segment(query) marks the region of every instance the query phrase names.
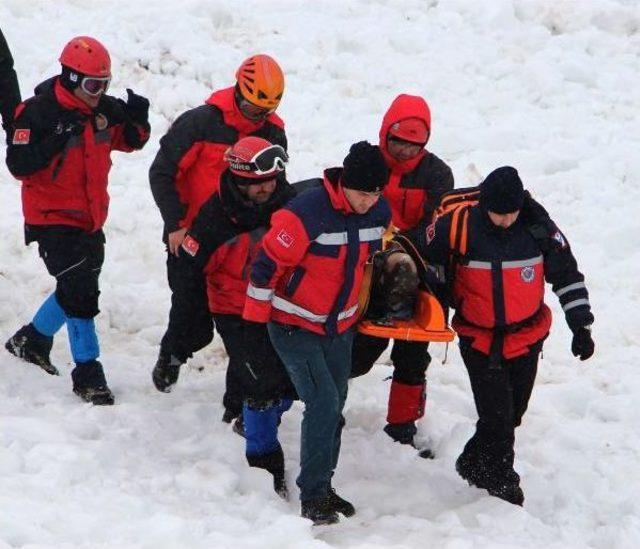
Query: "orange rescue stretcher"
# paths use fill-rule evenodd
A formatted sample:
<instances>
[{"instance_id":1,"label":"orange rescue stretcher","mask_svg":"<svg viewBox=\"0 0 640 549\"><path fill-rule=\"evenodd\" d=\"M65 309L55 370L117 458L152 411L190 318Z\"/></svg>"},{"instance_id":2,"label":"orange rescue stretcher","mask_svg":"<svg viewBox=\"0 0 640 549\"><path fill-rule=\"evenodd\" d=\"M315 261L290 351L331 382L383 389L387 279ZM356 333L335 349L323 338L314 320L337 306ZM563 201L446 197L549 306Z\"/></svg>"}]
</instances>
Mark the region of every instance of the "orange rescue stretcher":
<instances>
[{"instance_id":1,"label":"orange rescue stretcher","mask_svg":"<svg viewBox=\"0 0 640 549\"><path fill-rule=\"evenodd\" d=\"M360 320L358 324L358 331L369 336L410 341L427 342L452 342L456 333L448 326L443 308L428 286L425 275L427 270L423 260L411 242L406 237L392 232L384 241L384 249L373 256L366 265L363 285L359 298ZM394 318L394 314L370 315L371 298L387 289L379 286L385 275L385 266L393 253L407 254L415 266L416 286L412 301L413 305L412 317L410 311L401 318Z\"/></svg>"}]
</instances>

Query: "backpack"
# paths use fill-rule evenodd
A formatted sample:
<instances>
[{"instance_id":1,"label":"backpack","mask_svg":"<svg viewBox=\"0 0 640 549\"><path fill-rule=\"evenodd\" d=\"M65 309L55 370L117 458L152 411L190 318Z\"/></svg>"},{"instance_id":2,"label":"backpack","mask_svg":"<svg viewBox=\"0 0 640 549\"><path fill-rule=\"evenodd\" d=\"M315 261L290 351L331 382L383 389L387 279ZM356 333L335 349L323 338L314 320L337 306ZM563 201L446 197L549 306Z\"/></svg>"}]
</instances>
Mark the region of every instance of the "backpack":
<instances>
[{"instance_id":1,"label":"backpack","mask_svg":"<svg viewBox=\"0 0 640 549\"><path fill-rule=\"evenodd\" d=\"M451 281L454 277L457 265L463 262L467 252L468 238L468 220L471 207L478 204L480 196L480 185L473 187L454 189L443 194L435 211L433 219L433 224L443 215L451 214L451 222L449 236L449 247L451 251L449 265ZM526 228L540 247L543 252L548 251L552 225L548 212L533 198L529 192L525 191L525 197L521 212Z\"/></svg>"}]
</instances>

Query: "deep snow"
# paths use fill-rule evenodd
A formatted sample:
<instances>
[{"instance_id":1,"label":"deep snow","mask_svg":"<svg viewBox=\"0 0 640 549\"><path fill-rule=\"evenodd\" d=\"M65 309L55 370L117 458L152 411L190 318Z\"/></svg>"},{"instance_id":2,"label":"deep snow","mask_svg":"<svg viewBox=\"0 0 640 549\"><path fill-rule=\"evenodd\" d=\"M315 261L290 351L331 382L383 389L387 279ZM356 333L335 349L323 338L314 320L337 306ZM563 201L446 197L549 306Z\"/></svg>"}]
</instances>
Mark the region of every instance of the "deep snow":
<instances>
[{"instance_id":1,"label":"deep snow","mask_svg":"<svg viewBox=\"0 0 640 549\"><path fill-rule=\"evenodd\" d=\"M98 327L108 379L118 401L113 408L90 407L71 394L70 359L64 330L56 340L52 357L64 374L56 379L0 351L0 547L447 547L553 547L636 548L640 539L640 413L635 399L640 392L637 337L640 332L639 234L640 230L639 124L640 6L636 0L321 0L313 2L184 0L180 3L133 0L2 0L0 25L13 50L23 95L58 69L56 58L69 37L79 34L95 35L111 50L114 66L111 93L123 97L127 86L151 98L153 137L144 151L130 155L115 154L110 187L112 198ZM288 84L280 112L287 124L291 155L290 180L317 176L322 168L340 162L352 142L365 138L375 142L383 113L397 93L423 94L433 110L433 135L428 147L451 164L459 187L500 165L512 164L567 234L586 276L595 315L596 356L582 364L570 355L570 337L553 293L547 294L556 316L527 416L517 435L517 467L527 499L523 510L490 497L460 480L452 467L477 418L468 381L456 348L450 347L448 364L441 365L444 349L434 345L426 417L420 422L420 437L437 451L433 461L419 459L412 450L392 444L383 432L390 369L384 362L350 386L341 459L334 484L359 508L357 516L332 527L315 528L299 517L297 500L287 504L277 499L266 476L246 466L242 440L220 422L225 360L219 338L192 361L172 394L158 394L149 380L168 311L160 217L148 188L147 171L169 122L185 109L198 105L214 89L230 85L236 67L249 53L268 52L282 63ZM2 165L0 175L0 333L3 340L30 317L53 286L34 247L23 247L19 185ZM281 430L291 485L297 473L300 405L285 417Z\"/></svg>"}]
</instances>

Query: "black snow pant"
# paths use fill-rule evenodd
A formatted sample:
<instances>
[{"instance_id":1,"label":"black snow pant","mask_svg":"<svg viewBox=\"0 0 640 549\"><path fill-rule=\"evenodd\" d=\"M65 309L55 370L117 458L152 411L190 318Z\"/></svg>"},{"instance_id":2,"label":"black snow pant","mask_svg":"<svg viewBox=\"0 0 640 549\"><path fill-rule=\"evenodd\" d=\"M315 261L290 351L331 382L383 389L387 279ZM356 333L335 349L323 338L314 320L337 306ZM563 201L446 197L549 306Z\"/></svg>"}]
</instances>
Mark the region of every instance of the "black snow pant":
<instances>
[{"instance_id":1,"label":"black snow pant","mask_svg":"<svg viewBox=\"0 0 640 549\"><path fill-rule=\"evenodd\" d=\"M205 277L193 263L181 260L168 252L167 261L167 274L169 286L172 292L168 326L161 342L161 353L167 356L172 355L183 363L195 353L210 343L213 338L213 323L208 306Z\"/></svg>"},{"instance_id":2,"label":"black snow pant","mask_svg":"<svg viewBox=\"0 0 640 549\"><path fill-rule=\"evenodd\" d=\"M95 317L99 312L98 302L99 298L99 278L104 259L105 236L102 230L89 233L79 228L62 225L41 226L25 225L25 243L37 241L40 255L49 273L56 278L55 296L60 306L68 317L88 319Z\"/></svg>"},{"instance_id":3,"label":"black snow pant","mask_svg":"<svg viewBox=\"0 0 640 549\"><path fill-rule=\"evenodd\" d=\"M490 360L488 356L472 348L469 339L462 339L460 344L461 354L469 375L478 416L475 433L467 443L459 460L469 478L478 486L488 488L510 482L519 483L519 477L513 468L514 454L515 428L520 425L531 395L537 371L537 364L542 342L533 345L527 354L511 359L502 359L497 367L490 367Z\"/></svg>"},{"instance_id":4,"label":"black snow pant","mask_svg":"<svg viewBox=\"0 0 640 549\"><path fill-rule=\"evenodd\" d=\"M285 398L297 398L293 385L279 357L269 341L266 328L264 332L265 340L261 346L266 349L265 355L260 363L260 368L253 373L258 377L257 381L245 366L247 351L244 344L244 328L246 323L240 315L214 313L213 317L216 329L222 338L229 359L226 375L226 384L223 402L224 408L235 414L240 415L245 400L251 401L258 407L267 401ZM258 364L254 364L253 369L258 368Z\"/></svg>"}]
</instances>

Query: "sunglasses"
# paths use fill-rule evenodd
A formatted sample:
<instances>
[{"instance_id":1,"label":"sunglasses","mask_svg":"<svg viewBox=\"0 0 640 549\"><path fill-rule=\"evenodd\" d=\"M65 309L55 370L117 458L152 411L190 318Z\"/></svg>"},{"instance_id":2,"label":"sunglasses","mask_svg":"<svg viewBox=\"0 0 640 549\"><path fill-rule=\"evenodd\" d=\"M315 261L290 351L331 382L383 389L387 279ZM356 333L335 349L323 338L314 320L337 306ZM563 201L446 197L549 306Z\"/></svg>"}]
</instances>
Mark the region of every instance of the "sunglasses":
<instances>
[{"instance_id":1,"label":"sunglasses","mask_svg":"<svg viewBox=\"0 0 640 549\"><path fill-rule=\"evenodd\" d=\"M87 94L91 96L97 96L101 94L106 92L109 86L111 77L95 77L87 76L82 78L80 86L83 91Z\"/></svg>"},{"instance_id":2,"label":"sunglasses","mask_svg":"<svg viewBox=\"0 0 640 549\"><path fill-rule=\"evenodd\" d=\"M238 171L250 173L260 176L284 171L289 158L283 147L279 145L273 145L259 152L247 162L234 156L228 156L227 159L233 169Z\"/></svg>"}]
</instances>

